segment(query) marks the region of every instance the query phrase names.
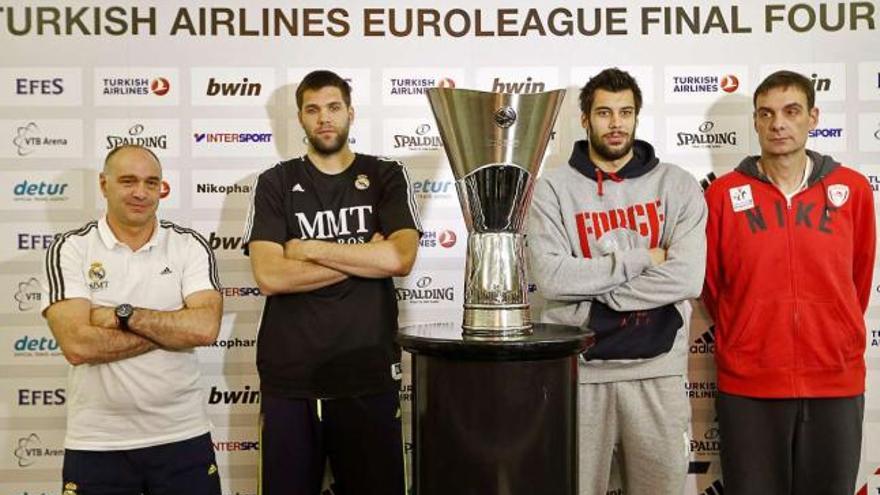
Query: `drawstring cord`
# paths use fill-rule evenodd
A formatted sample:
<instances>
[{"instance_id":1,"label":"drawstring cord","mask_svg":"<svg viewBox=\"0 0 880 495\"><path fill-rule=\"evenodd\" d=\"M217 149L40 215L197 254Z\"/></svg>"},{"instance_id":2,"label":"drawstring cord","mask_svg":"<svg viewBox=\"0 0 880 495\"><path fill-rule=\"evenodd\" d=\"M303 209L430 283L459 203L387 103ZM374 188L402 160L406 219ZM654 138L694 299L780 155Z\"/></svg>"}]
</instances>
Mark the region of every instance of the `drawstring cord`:
<instances>
[{"instance_id":1,"label":"drawstring cord","mask_svg":"<svg viewBox=\"0 0 880 495\"><path fill-rule=\"evenodd\" d=\"M621 182L625 179L619 176L615 173L611 172L603 172L600 168L596 167L596 171L598 188L598 195L602 197L604 193L603 184L603 179L606 177L614 182Z\"/></svg>"}]
</instances>

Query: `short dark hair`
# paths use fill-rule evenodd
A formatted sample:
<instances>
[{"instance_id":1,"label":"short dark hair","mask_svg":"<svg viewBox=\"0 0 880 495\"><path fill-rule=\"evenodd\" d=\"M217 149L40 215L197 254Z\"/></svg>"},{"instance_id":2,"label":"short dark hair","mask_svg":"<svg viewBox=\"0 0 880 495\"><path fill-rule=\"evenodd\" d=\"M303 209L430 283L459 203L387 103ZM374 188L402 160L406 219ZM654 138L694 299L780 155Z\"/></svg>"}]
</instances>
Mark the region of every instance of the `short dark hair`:
<instances>
[{"instance_id":1,"label":"short dark hair","mask_svg":"<svg viewBox=\"0 0 880 495\"><path fill-rule=\"evenodd\" d=\"M811 80L799 73L787 70L781 70L771 74L764 79L755 90L753 97L753 107L756 109L757 96L768 92L773 89L794 87L802 91L805 95L807 100L808 110L812 109L815 104L815 91Z\"/></svg>"},{"instance_id":2,"label":"short dark hair","mask_svg":"<svg viewBox=\"0 0 880 495\"><path fill-rule=\"evenodd\" d=\"M309 73L301 80L295 92L297 105L298 110L302 110L303 95L305 91L312 90L318 90L322 88L330 86L338 88L342 94L345 105L351 107L351 93L352 89L349 83L337 74L328 70L317 70Z\"/></svg>"},{"instance_id":3,"label":"short dark hair","mask_svg":"<svg viewBox=\"0 0 880 495\"><path fill-rule=\"evenodd\" d=\"M589 115L594 101L595 92L599 89L617 93L623 91L628 90L632 91L635 103L635 109L637 116L642 106L642 96L641 91L635 79L627 72L614 67L605 69L591 78L581 90L579 96L580 108L583 114Z\"/></svg>"},{"instance_id":4,"label":"short dark hair","mask_svg":"<svg viewBox=\"0 0 880 495\"><path fill-rule=\"evenodd\" d=\"M106 171L111 160L116 154L123 150L130 149L135 149L144 151L150 155L156 162L161 168L161 162L156 154L150 149L142 145L136 144L123 144L113 149L106 154L104 161L104 166L103 170Z\"/></svg>"}]
</instances>

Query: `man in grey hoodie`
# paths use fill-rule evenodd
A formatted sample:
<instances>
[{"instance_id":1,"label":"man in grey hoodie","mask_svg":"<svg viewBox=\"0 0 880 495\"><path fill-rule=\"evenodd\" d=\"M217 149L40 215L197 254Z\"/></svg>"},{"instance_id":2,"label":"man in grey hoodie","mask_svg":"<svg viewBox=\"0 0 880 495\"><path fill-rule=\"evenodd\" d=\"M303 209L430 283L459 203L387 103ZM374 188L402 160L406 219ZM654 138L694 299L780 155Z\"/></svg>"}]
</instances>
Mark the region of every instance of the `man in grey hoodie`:
<instances>
[{"instance_id":1,"label":"man in grey hoodie","mask_svg":"<svg viewBox=\"0 0 880 495\"><path fill-rule=\"evenodd\" d=\"M598 73L580 90L581 121L589 139L576 142L568 164L548 171L536 185L529 222L528 236L531 274L547 303L537 320L588 328L596 333L598 343L581 357L579 369L579 494L604 495L608 484L614 450L617 454L627 495L682 494L688 466L688 426L690 411L683 384L687 368L687 340L691 309L687 300L701 294L705 265L705 226L707 211L701 190L694 177L675 165L659 162L651 145L634 137L642 101L640 89L629 73L613 68Z\"/></svg>"}]
</instances>

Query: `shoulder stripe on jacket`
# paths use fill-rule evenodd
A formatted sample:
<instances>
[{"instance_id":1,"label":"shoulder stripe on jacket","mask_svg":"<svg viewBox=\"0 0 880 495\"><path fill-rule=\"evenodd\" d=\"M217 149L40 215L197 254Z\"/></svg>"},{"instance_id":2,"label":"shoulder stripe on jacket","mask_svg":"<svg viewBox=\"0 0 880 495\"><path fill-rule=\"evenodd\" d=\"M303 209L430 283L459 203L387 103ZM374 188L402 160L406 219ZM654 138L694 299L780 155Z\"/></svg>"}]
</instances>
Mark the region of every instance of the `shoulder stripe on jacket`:
<instances>
[{"instance_id":1,"label":"shoulder stripe on jacket","mask_svg":"<svg viewBox=\"0 0 880 495\"><path fill-rule=\"evenodd\" d=\"M182 227L166 220L161 220L160 223L161 227L170 229L179 234L188 234L195 238L202 246L205 250L208 256L209 268L209 277L212 285L217 291L221 290L217 268L217 265L213 251L208 243L202 235L193 229Z\"/></svg>"},{"instance_id":2,"label":"shoulder stripe on jacket","mask_svg":"<svg viewBox=\"0 0 880 495\"><path fill-rule=\"evenodd\" d=\"M47 251L45 261L46 276L49 289L49 305L65 299L65 287L61 262L61 249L69 237L74 236L84 236L97 227L97 221L91 221L80 228L69 231L57 236Z\"/></svg>"},{"instance_id":3,"label":"shoulder stripe on jacket","mask_svg":"<svg viewBox=\"0 0 880 495\"><path fill-rule=\"evenodd\" d=\"M418 231L423 232L423 228L421 224L419 208L415 198L413 187L406 168L403 164L398 161L397 163L404 177L407 189L407 201L410 213L411 216Z\"/></svg>"}]
</instances>

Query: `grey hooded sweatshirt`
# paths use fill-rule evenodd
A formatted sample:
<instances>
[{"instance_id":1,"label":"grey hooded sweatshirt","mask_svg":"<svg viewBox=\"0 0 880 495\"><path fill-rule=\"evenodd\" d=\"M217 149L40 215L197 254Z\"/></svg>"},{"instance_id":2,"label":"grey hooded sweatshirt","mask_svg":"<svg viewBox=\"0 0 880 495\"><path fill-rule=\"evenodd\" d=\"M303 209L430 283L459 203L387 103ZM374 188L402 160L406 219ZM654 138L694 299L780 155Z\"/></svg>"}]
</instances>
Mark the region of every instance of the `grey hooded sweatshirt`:
<instances>
[{"instance_id":1,"label":"grey hooded sweatshirt","mask_svg":"<svg viewBox=\"0 0 880 495\"><path fill-rule=\"evenodd\" d=\"M694 177L677 166L659 162L650 143L635 140L633 158L615 174L604 173L589 160L587 141L576 142L568 164L546 172L536 185L529 218L527 237L531 277L547 304L535 320L589 328L597 334L597 345L582 355L579 377L580 383L598 383L686 374L689 324L691 310L688 299L698 297L703 285L706 251L705 228L707 210L701 189ZM648 250L655 247L666 249L666 262L653 267Z\"/></svg>"}]
</instances>

